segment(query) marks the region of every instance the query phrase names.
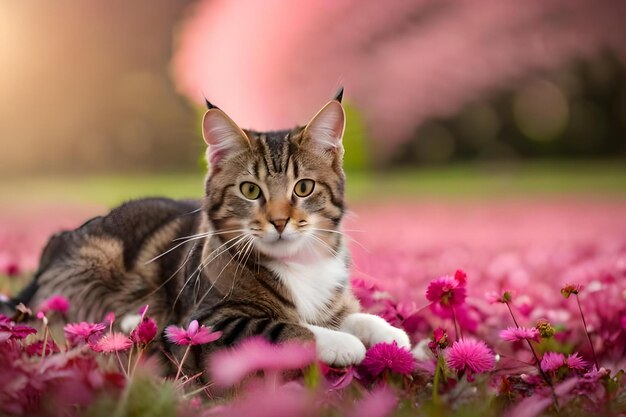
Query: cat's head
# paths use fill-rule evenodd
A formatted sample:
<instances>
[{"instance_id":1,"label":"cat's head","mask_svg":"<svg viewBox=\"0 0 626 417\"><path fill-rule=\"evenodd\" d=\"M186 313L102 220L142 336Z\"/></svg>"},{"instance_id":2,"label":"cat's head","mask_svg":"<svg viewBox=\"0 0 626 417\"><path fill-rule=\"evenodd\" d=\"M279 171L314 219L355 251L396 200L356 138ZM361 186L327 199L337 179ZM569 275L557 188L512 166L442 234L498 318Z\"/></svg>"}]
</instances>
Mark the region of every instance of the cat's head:
<instances>
[{"instance_id":1,"label":"cat's head","mask_svg":"<svg viewBox=\"0 0 626 417\"><path fill-rule=\"evenodd\" d=\"M203 119L203 136L208 146L207 157L209 164L204 208L221 241L240 248L244 245L272 258L284 258L332 256L338 248L341 235L337 232L344 213L344 188L345 178L342 166L343 153L342 138L345 126L345 115L340 95L326 104L305 126L283 131L259 132L242 129L220 109L210 105Z\"/></svg>"}]
</instances>

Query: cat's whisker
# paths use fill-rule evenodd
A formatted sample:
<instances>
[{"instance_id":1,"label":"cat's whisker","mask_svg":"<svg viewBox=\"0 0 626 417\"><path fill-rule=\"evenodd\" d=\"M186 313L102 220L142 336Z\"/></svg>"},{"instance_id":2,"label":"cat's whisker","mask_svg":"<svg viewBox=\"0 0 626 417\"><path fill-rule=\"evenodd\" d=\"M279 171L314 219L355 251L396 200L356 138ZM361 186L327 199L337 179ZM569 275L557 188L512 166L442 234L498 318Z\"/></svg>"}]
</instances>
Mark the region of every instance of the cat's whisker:
<instances>
[{"instance_id":1,"label":"cat's whisker","mask_svg":"<svg viewBox=\"0 0 626 417\"><path fill-rule=\"evenodd\" d=\"M179 273L189 260L193 251L196 247L194 245L188 252L184 260L180 266L164 281L156 288L152 291L144 296L142 299L148 297L152 295L162 288Z\"/></svg>"},{"instance_id":2,"label":"cat's whisker","mask_svg":"<svg viewBox=\"0 0 626 417\"><path fill-rule=\"evenodd\" d=\"M247 235L239 235L237 241L233 243L227 248L226 248L216 255L205 264L201 263L198 268L199 268L197 277L199 278L204 268L224 253L231 250L233 248L244 241ZM217 280L216 278L212 283L208 291L206 292L210 292ZM232 255L230 261L225 265L228 265L237 254L238 252L234 254L236 255ZM194 299L198 300L197 299L197 294ZM202 299L206 296L205 294Z\"/></svg>"},{"instance_id":3,"label":"cat's whisker","mask_svg":"<svg viewBox=\"0 0 626 417\"><path fill-rule=\"evenodd\" d=\"M319 243L326 249L335 257L339 256L338 255L337 251L330 246L329 244L319 237L314 234L310 234L309 236L316 240Z\"/></svg>"},{"instance_id":4,"label":"cat's whisker","mask_svg":"<svg viewBox=\"0 0 626 417\"><path fill-rule=\"evenodd\" d=\"M223 230L211 232L205 232L193 235L179 237L172 240L173 242L178 241L189 238L203 237L207 237L216 235L220 235L230 233L240 232L244 232L247 230L243 229L233 229L231 230Z\"/></svg>"},{"instance_id":5,"label":"cat's whisker","mask_svg":"<svg viewBox=\"0 0 626 417\"><path fill-rule=\"evenodd\" d=\"M195 307L199 306L209 294L212 289L215 285L224 271L241 251L241 248L235 255L231 256L231 259L226 263L217 276L213 281L210 287L209 288L196 303ZM247 235L244 235L242 239L248 238L251 239L251 237ZM241 241L237 241L237 244L241 243Z\"/></svg>"},{"instance_id":6,"label":"cat's whisker","mask_svg":"<svg viewBox=\"0 0 626 417\"><path fill-rule=\"evenodd\" d=\"M242 239L247 236L240 234L231 239L230 239L215 249L204 259L202 259L198 266L190 275L184 282L175 299L173 305L172 310L176 304L183 292L187 285L195 275L197 280L200 276L203 269L222 254L239 243ZM214 256L212 257L213 253L214 253L230 243L235 240L237 240L232 245L224 249Z\"/></svg>"},{"instance_id":7,"label":"cat's whisker","mask_svg":"<svg viewBox=\"0 0 626 417\"><path fill-rule=\"evenodd\" d=\"M319 231L333 233L341 235L341 236L346 238L355 243L365 251L368 253L372 252L360 242L353 237L348 234L344 233L341 231L333 230L329 229L311 228L309 229L315 232L315 231ZM352 229L348 231L352 232Z\"/></svg>"},{"instance_id":8,"label":"cat's whisker","mask_svg":"<svg viewBox=\"0 0 626 417\"><path fill-rule=\"evenodd\" d=\"M246 244L244 248L244 256L242 256L243 263L241 263L241 273L243 273L245 268L245 264L246 264L254 248L254 239L251 238ZM233 276L231 287L228 293L228 297L233 293L236 281L238 277L237 272L239 268L240 263L238 261L238 265Z\"/></svg>"}]
</instances>

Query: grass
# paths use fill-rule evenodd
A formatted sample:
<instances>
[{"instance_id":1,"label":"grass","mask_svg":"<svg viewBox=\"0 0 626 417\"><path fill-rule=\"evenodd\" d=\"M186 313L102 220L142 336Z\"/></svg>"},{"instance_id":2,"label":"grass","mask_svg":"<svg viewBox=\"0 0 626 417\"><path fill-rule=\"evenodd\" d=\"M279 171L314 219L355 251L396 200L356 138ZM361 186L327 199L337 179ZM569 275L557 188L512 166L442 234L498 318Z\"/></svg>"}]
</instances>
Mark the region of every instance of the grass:
<instances>
[{"instance_id":1,"label":"grass","mask_svg":"<svg viewBox=\"0 0 626 417\"><path fill-rule=\"evenodd\" d=\"M373 173L354 172L348 174L348 198L352 201L369 201L387 197L402 198L446 198L450 199L516 197L521 196L540 197L548 195L582 195L592 197L626 198L626 164L619 161L612 162L602 161L586 162L542 162L507 164L466 164L441 167L425 167ZM85 203L113 205L132 198L147 196L166 196L174 198L194 198L202 195L204 175L200 173L169 173L171 174L109 175L38 177L0 180L0 202L46 202Z\"/></svg>"}]
</instances>

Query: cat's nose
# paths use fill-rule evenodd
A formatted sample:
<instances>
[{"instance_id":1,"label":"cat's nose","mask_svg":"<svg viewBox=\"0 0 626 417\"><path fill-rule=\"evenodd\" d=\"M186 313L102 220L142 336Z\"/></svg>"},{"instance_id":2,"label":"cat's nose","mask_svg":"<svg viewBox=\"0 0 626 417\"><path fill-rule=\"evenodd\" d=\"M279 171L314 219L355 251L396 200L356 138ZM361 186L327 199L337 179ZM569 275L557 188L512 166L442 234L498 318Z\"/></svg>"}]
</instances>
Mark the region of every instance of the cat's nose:
<instances>
[{"instance_id":1,"label":"cat's nose","mask_svg":"<svg viewBox=\"0 0 626 417\"><path fill-rule=\"evenodd\" d=\"M279 234L283 234L282 233L286 226L289 220L290 219L286 218L284 219L279 219L271 220L270 223L274 225Z\"/></svg>"}]
</instances>

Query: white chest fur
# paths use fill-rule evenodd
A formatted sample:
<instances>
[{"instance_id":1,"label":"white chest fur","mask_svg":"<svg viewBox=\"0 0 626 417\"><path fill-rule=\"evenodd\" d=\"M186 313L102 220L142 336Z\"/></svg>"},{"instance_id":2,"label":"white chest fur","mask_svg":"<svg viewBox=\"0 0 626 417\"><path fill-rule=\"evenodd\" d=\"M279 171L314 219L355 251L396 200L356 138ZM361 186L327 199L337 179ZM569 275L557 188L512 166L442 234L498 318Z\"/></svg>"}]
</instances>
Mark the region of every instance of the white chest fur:
<instances>
[{"instance_id":1,"label":"white chest fur","mask_svg":"<svg viewBox=\"0 0 626 417\"><path fill-rule=\"evenodd\" d=\"M325 311L331 298L336 294L336 288L347 285L349 272L343 260L338 257L320 259L310 263L274 261L269 266L282 282L290 291L301 320L306 323L314 323Z\"/></svg>"}]
</instances>

